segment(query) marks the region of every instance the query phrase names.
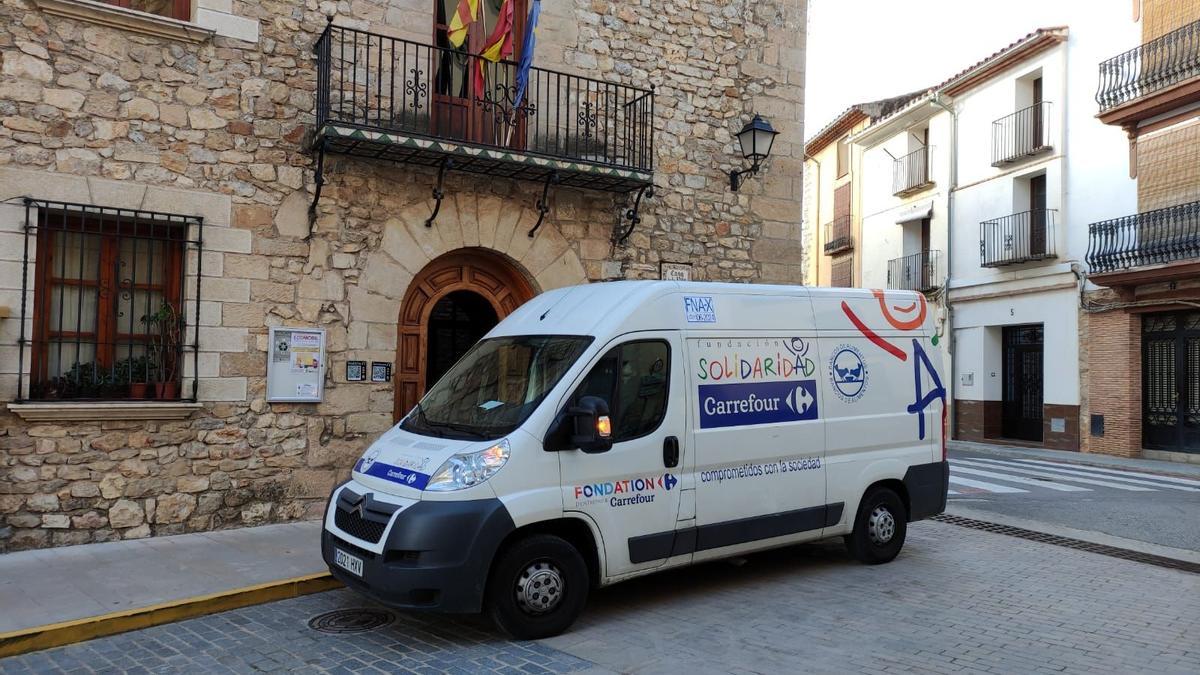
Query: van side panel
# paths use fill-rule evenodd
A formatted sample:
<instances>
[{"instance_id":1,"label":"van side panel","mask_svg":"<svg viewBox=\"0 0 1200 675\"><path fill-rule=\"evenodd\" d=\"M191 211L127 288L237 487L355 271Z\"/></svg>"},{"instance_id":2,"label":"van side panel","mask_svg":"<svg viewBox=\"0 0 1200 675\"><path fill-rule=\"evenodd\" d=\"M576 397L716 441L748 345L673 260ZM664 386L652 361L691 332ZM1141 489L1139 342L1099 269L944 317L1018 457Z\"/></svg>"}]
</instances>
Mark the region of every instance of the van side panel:
<instances>
[{"instance_id":1,"label":"van side panel","mask_svg":"<svg viewBox=\"0 0 1200 675\"><path fill-rule=\"evenodd\" d=\"M828 499L847 503L841 522L824 532L826 536L846 533L852 528L859 501L870 484L885 480L913 480L909 469L940 461L941 417L945 393L933 384L941 380L933 365L941 362L941 353L930 354L931 309L921 295L901 292L858 292L841 296L813 297L824 376L821 381L826 406L826 428ZM929 477L922 473L919 485L929 486Z\"/></svg>"}]
</instances>

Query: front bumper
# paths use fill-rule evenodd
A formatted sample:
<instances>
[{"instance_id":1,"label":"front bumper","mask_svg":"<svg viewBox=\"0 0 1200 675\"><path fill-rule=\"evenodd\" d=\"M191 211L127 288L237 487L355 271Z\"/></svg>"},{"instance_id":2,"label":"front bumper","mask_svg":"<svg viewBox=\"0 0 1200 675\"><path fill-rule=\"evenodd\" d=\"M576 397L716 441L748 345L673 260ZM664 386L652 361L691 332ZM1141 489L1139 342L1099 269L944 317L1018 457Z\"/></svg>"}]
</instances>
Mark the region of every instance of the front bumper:
<instances>
[{"instance_id":1,"label":"front bumper","mask_svg":"<svg viewBox=\"0 0 1200 675\"><path fill-rule=\"evenodd\" d=\"M903 481L909 497L909 522L925 519L944 512L946 507L948 490L949 468L948 460L930 463L910 466L906 472Z\"/></svg>"},{"instance_id":2,"label":"front bumper","mask_svg":"<svg viewBox=\"0 0 1200 675\"><path fill-rule=\"evenodd\" d=\"M371 552L353 544L327 525L322 534L322 555L333 576L350 588L388 606L403 609L424 609L452 613L475 613L481 611L487 579L493 558L501 543L515 528L513 521L500 499L465 501L421 501L397 513L388 531L381 553ZM333 563L335 547L363 560L363 574L361 578Z\"/></svg>"}]
</instances>

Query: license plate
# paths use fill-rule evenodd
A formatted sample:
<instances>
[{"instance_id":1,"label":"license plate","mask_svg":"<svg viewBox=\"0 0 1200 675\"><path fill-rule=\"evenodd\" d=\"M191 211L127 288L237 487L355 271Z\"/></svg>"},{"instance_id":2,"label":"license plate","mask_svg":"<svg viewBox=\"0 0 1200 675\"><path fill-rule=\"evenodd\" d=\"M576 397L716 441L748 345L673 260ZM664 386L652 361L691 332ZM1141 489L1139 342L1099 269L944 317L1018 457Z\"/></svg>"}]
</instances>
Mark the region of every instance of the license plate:
<instances>
[{"instance_id":1,"label":"license plate","mask_svg":"<svg viewBox=\"0 0 1200 675\"><path fill-rule=\"evenodd\" d=\"M339 549L335 549L334 561L336 565L354 574L360 578L363 574L363 561L360 557L353 556Z\"/></svg>"}]
</instances>

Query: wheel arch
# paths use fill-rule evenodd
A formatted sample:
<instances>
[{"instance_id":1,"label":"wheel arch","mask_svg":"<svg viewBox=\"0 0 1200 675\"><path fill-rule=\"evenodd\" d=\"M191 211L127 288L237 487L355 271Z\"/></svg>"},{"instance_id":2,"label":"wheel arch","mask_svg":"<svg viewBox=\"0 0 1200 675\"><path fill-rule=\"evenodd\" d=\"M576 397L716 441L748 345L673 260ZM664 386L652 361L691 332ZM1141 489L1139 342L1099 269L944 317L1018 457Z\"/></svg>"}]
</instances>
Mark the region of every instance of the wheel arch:
<instances>
[{"instance_id":1,"label":"wheel arch","mask_svg":"<svg viewBox=\"0 0 1200 675\"><path fill-rule=\"evenodd\" d=\"M559 518L531 523L515 529L504 538L497 549L489 566L488 579L489 585L496 562L508 547L523 539L535 534L548 534L562 538L572 545L582 556L587 566L589 578L593 586L598 586L602 579L603 562L601 558L603 549L597 540L598 536L591 523L581 518L565 516Z\"/></svg>"}]
</instances>

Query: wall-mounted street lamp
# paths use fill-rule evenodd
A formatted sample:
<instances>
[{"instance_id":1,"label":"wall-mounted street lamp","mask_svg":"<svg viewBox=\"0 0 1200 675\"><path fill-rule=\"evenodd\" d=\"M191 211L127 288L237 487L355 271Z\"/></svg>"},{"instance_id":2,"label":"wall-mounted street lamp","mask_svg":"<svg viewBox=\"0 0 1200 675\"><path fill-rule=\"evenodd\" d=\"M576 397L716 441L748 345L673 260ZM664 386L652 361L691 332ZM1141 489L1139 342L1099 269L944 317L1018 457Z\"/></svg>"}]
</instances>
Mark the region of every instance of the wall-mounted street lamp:
<instances>
[{"instance_id":1,"label":"wall-mounted street lamp","mask_svg":"<svg viewBox=\"0 0 1200 675\"><path fill-rule=\"evenodd\" d=\"M742 153L745 158L751 161L751 165L748 169L731 171L730 176L730 186L732 191L737 191L741 181L741 176L745 174L756 174L765 160L769 156L775 136L779 135L766 120L756 113L752 120L744 126L736 136Z\"/></svg>"}]
</instances>

